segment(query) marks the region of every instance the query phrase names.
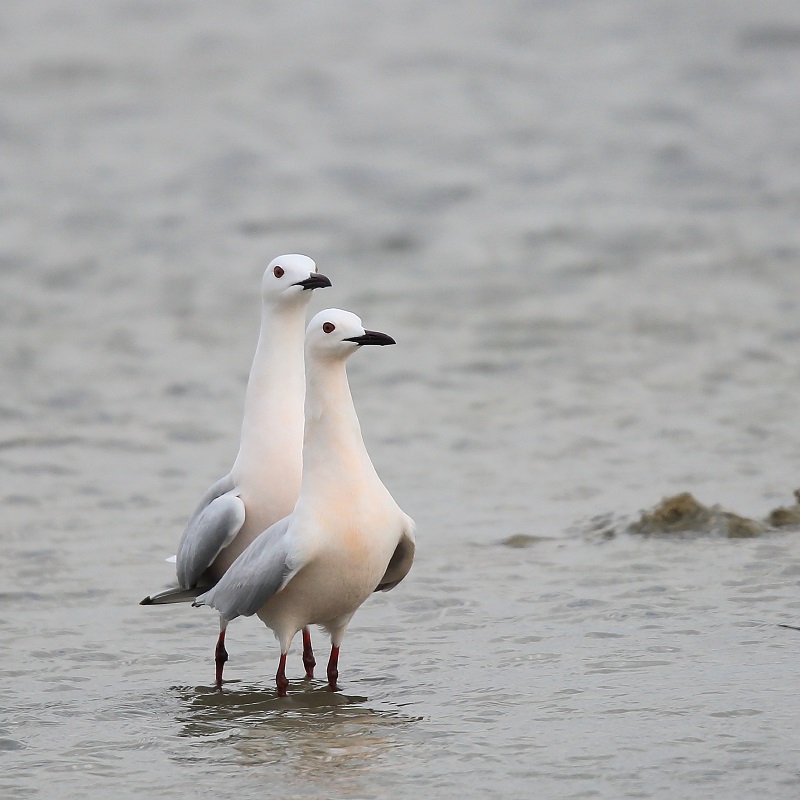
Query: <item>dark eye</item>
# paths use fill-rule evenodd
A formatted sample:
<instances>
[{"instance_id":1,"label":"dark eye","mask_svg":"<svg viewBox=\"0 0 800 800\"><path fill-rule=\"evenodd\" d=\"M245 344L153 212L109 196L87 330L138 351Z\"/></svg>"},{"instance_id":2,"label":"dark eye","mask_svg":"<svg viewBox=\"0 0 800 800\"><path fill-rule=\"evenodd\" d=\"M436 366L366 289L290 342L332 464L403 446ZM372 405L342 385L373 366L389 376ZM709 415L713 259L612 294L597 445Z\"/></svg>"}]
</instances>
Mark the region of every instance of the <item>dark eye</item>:
<instances>
[{"instance_id":1,"label":"dark eye","mask_svg":"<svg viewBox=\"0 0 800 800\"><path fill-rule=\"evenodd\" d=\"M335 329L335 325L334 324L329 322L325 322L322 327L323 331L327 334L328 334L332 333Z\"/></svg>"},{"instance_id":2,"label":"dark eye","mask_svg":"<svg viewBox=\"0 0 800 800\"><path fill-rule=\"evenodd\" d=\"M285 273L284 269L280 266L275 266L273 272L276 278L282 278Z\"/></svg>"}]
</instances>

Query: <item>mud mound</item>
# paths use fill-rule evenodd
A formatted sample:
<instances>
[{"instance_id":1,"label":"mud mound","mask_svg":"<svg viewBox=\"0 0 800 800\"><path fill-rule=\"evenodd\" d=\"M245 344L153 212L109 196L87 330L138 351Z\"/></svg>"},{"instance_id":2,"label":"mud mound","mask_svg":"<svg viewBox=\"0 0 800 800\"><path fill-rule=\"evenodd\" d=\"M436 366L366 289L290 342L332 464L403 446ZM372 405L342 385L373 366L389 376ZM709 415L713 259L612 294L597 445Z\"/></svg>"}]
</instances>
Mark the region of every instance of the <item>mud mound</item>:
<instances>
[{"instance_id":1,"label":"mud mound","mask_svg":"<svg viewBox=\"0 0 800 800\"><path fill-rule=\"evenodd\" d=\"M702 504L688 491L664 499L651 510L642 512L639 519L628 527L629 532L647 535L693 533L722 535L732 538L750 537L760 535L768 529L768 524L744 517L715 505L710 507Z\"/></svg>"},{"instance_id":2,"label":"mud mound","mask_svg":"<svg viewBox=\"0 0 800 800\"><path fill-rule=\"evenodd\" d=\"M794 491L796 501L794 505L786 507L779 507L770 512L767 520L770 525L777 528L786 527L800 526L800 489Z\"/></svg>"}]
</instances>

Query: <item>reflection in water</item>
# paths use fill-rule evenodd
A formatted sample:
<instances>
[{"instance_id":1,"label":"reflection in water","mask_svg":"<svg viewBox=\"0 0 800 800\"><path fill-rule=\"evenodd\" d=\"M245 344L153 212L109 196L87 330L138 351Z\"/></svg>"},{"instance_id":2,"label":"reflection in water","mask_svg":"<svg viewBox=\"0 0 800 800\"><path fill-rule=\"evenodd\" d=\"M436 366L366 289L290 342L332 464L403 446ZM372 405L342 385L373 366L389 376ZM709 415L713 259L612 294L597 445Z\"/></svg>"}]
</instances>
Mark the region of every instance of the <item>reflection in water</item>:
<instances>
[{"instance_id":1,"label":"reflection in water","mask_svg":"<svg viewBox=\"0 0 800 800\"><path fill-rule=\"evenodd\" d=\"M378 710L368 707L366 697L330 692L325 684L307 684L306 690L296 689L287 697L278 699L273 689L255 688L227 689L221 692L204 687L190 688L176 687L183 709L178 718L183 727L180 735L205 740L209 745L221 739L236 752L227 754L235 762L245 766L268 765L288 774L295 780L304 779L316 784L334 782L339 789L349 786L354 791L379 756L396 744L393 728L416 721L393 710Z\"/></svg>"}]
</instances>

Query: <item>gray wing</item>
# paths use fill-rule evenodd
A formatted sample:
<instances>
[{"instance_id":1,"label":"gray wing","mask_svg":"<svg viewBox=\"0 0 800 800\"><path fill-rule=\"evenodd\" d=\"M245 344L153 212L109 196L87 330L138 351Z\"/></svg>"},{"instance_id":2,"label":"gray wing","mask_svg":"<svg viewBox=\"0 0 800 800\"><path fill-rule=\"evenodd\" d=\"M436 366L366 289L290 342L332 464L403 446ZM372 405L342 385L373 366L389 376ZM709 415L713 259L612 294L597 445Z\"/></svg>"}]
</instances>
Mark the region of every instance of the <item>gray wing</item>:
<instances>
[{"instance_id":1,"label":"gray wing","mask_svg":"<svg viewBox=\"0 0 800 800\"><path fill-rule=\"evenodd\" d=\"M176 558L176 568L179 585L184 589L190 589L196 586L222 549L231 543L245 522L245 507L243 501L234 493L235 487L229 475L213 485L204 496L186 527L178 546Z\"/></svg>"},{"instance_id":2,"label":"gray wing","mask_svg":"<svg viewBox=\"0 0 800 800\"><path fill-rule=\"evenodd\" d=\"M281 588L287 578L298 569L299 565L290 565L288 543L286 535L289 526L290 516L279 521L263 532L240 554L217 584L209 591L197 598L194 605L208 605L218 610L221 616L229 621L239 616L252 616L274 594Z\"/></svg>"},{"instance_id":3,"label":"gray wing","mask_svg":"<svg viewBox=\"0 0 800 800\"><path fill-rule=\"evenodd\" d=\"M391 558L383 577L374 591L388 591L400 583L408 573L413 562L415 550L415 543L412 535L404 533Z\"/></svg>"},{"instance_id":4,"label":"gray wing","mask_svg":"<svg viewBox=\"0 0 800 800\"><path fill-rule=\"evenodd\" d=\"M189 526L197 518L209 503L218 497L233 490L236 486L232 476L228 474L216 482L204 493L189 520Z\"/></svg>"}]
</instances>

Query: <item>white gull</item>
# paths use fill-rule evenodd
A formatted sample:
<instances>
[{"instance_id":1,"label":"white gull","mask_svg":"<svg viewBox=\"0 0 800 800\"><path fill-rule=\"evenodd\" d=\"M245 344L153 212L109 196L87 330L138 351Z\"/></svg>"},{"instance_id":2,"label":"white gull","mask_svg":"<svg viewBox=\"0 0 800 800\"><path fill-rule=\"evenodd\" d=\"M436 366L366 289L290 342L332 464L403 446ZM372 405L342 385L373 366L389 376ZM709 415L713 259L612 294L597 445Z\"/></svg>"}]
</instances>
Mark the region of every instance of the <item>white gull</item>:
<instances>
[{"instance_id":1,"label":"white gull","mask_svg":"<svg viewBox=\"0 0 800 800\"><path fill-rule=\"evenodd\" d=\"M263 532L235 561L212 589L197 598L195 604L215 607L224 621L255 614L277 635L281 653L276 679L278 695L285 696L288 684L285 672L287 652L296 633L312 623L322 625L330 634L331 652L326 674L331 689L337 688L339 650L346 626L359 606L375 591L389 591L405 577L411 567L415 549L414 522L398 506L378 476L365 448L346 376L345 360L361 346L395 344L388 335L364 329L356 314L330 308L313 317L306 332L306 370L307 378L302 480L298 500L292 513Z\"/></svg>"},{"instance_id":2,"label":"white gull","mask_svg":"<svg viewBox=\"0 0 800 800\"><path fill-rule=\"evenodd\" d=\"M260 334L247 385L239 452L230 473L218 481L205 493L190 519L178 545L176 567L179 588L167 590L142 600L145 605L190 601L218 581L243 550L265 529L291 512L297 499L301 480L305 382L303 353L304 345L305 312L313 289L330 286L330 280L319 272L313 259L303 255L291 254L278 257L267 266L262 279L262 314ZM224 645L227 620L220 618L220 631L215 652L216 684L221 687L224 664L229 657ZM304 631L304 661L308 675L313 676L314 661L308 632Z\"/></svg>"}]
</instances>

